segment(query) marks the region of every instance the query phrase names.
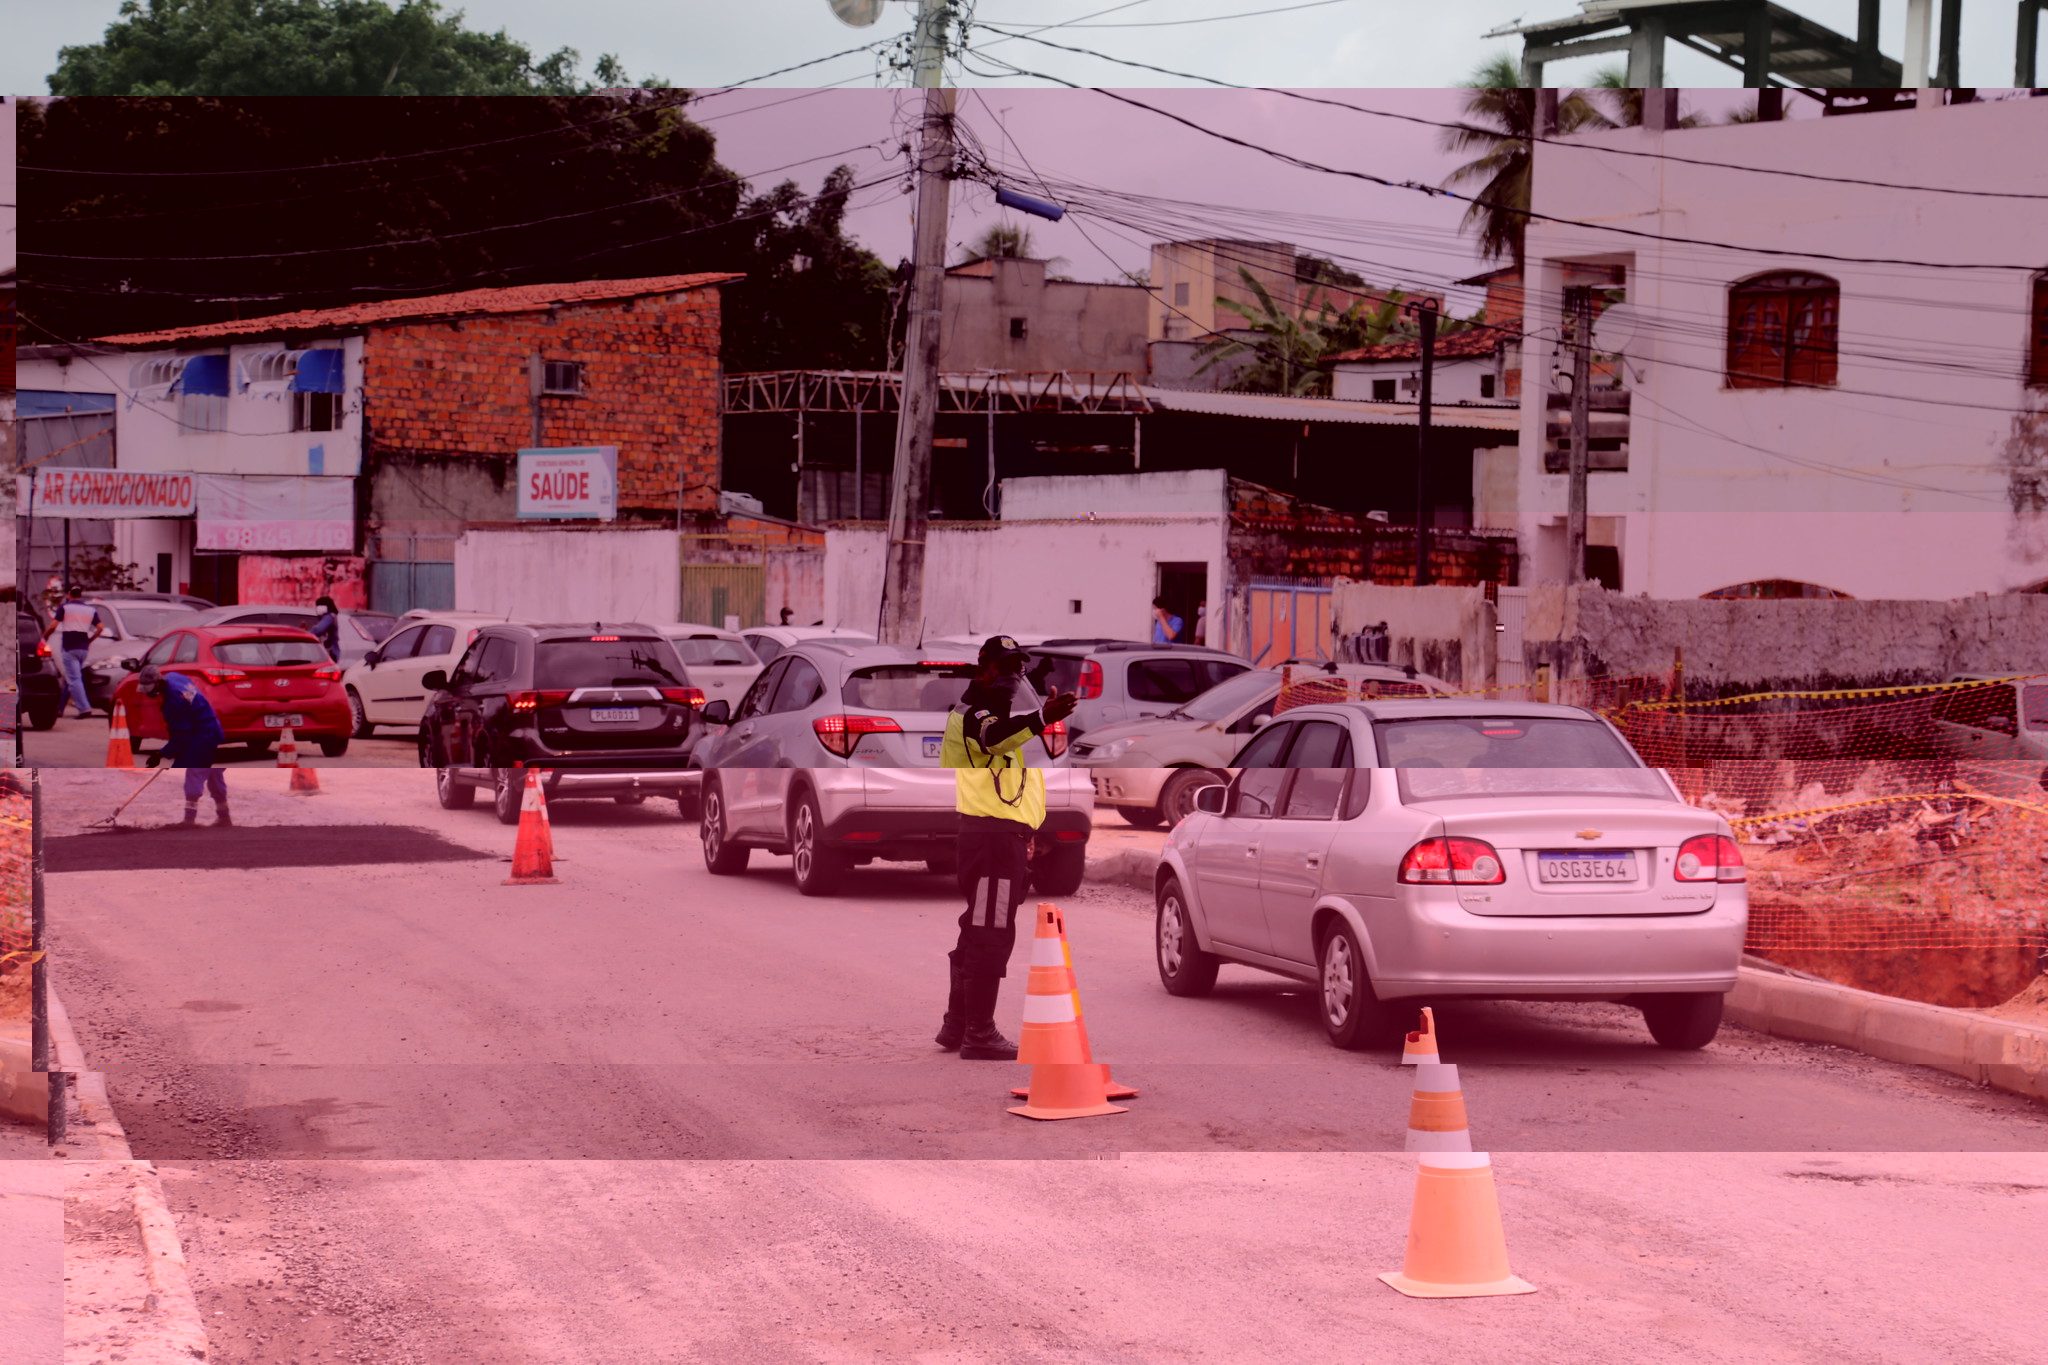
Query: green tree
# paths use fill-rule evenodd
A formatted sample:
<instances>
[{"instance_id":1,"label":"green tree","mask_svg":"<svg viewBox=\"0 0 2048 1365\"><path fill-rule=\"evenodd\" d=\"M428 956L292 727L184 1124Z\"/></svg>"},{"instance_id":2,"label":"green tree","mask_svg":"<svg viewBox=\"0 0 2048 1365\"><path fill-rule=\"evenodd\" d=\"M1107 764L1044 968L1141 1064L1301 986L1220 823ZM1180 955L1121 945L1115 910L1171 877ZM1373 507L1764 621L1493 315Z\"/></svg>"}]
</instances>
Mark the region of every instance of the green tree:
<instances>
[{"instance_id":1,"label":"green tree","mask_svg":"<svg viewBox=\"0 0 2048 1365\"><path fill-rule=\"evenodd\" d=\"M818 195L806 197L792 180L742 203L741 216L751 234L746 246L747 278L726 290L723 364L732 372L795 368L878 369L888 364L892 272L874 255L843 234L843 217L855 180L851 166L839 166L828 175Z\"/></svg>"},{"instance_id":2,"label":"green tree","mask_svg":"<svg viewBox=\"0 0 2048 1365\"><path fill-rule=\"evenodd\" d=\"M1008 258L1033 258L1035 245L1030 227L1021 224L997 223L986 229L967 249L969 260Z\"/></svg>"},{"instance_id":3,"label":"green tree","mask_svg":"<svg viewBox=\"0 0 2048 1365\"><path fill-rule=\"evenodd\" d=\"M1466 212L1463 226L1477 235L1480 253L1489 260L1509 259L1519 267L1531 188L1531 140L1535 124L1535 90L1521 86L1519 65L1504 54L1485 61L1464 85L1471 93L1464 102L1463 127L1447 130L1440 138L1444 151L1477 154L1446 177L1445 187L1479 184L1479 192ZM1589 126L1600 126L1604 116L1576 91L1560 95L1557 131L1567 133Z\"/></svg>"},{"instance_id":4,"label":"green tree","mask_svg":"<svg viewBox=\"0 0 2048 1365\"><path fill-rule=\"evenodd\" d=\"M1197 375L1243 355L1255 357L1238 371L1228 387L1233 391L1327 396L1331 390L1331 357L1406 334L1411 325L1400 311L1404 297L1398 289L1376 307L1369 308L1363 299L1338 314L1325 303L1314 311L1288 312L1247 268L1239 266L1239 276L1256 299L1256 306L1219 296L1216 305L1243 316L1250 337L1220 334L1199 347Z\"/></svg>"},{"instance_id":5,"label":"green tree","mask_svg":"<svg viewBox=\"0 0 2048 1365\"><path fill-rule=\"evenodd\" d=\"M566 46L540 59L501 29L489 35L464 28L462 11L447 14L432 0L277 0L126 0L98 44L64 47L48 84L57 96L147 96L568 95L589 93L594 87L577 76L579 53ZM608 54L597 61L598 84L612 87L627 83L617 58Z\"/></svg>"},{"instance_id":6,"label":"green tree","mask_svg":"<svg viewBox=\"0 0 2048 1365\"><path fill-rule=\"evenodd\" d=\"M1587 123L1595 127L1641 127L1644 121L1645 89L1627 86L1627 75L1625 67L1611 66L1598 72L1584 97L1594 106L1594 113ZM1678 127L1689 128L1702 126L1705 121L1697 113L1681 113Z\"/></svg>"}]
</instances>

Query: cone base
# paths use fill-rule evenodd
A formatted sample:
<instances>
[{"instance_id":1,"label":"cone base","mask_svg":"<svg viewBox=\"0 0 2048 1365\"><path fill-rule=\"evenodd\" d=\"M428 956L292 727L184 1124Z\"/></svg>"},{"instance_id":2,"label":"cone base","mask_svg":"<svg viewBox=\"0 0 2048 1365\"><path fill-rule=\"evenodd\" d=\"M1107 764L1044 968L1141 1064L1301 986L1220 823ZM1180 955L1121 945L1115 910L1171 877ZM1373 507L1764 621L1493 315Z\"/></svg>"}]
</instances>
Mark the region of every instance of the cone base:
<instances>
[{"instance_id":1,"label":"cone base","mask_svg":"<svg viewBox=\"0 0 2048 1365\"><path fill-rule=\"evenodd\" d=\"M1060 1109L1037 1107L1027 1104L1008 1108L1006 1112L1037 1120L1055 1120L1094 1116L1102 1116L1129 1112L1126 1108L1106 1103L1099 1105L1070 1109Z\"/></svg>"},{"instance_id":2,"label":"cone base","mask_svg":"<svg viewBox=\"0 0 2048 1365\"><path fill-rule=\"evenodd\" d=\"M1105 1090L1105 1100L1125 1099L1136 1097L1141 1093L1137 1088L1119 1084L1109 1078L1108 1064L1088 1063L1100 1068ZM1029 1087L1013 1087L1010 1092L1013 1097L1020 1099L1028 1099L1030 1094Z\"/></svg>"},{"instance_id":3,"label":"cone base","mask_svg":"<svg viewBox=\"0 0 2048 1365\"><path fill-rule=\"evenodd\" d=\"M1408 1297L1453 1298L1516 1295L1538 1292L1536 1287L1516 1277L1510 1276L1505 1279L1481 1284L1461 1285L1428 1283L1410 1279L1404 1272L1383 1272L1376 1277Z\"/></svg>"},{"instance_id":4,"label":"cone base","mask_svg":"<svg viewBox=\"0 0 2048 1365\"><path fill-rule=\"evenodd\" d=\"M528 885L559 884L559 880L551 875L542 876L514 877L505 879L502 884L507 886Z\"/></svg>"}]
</instances>

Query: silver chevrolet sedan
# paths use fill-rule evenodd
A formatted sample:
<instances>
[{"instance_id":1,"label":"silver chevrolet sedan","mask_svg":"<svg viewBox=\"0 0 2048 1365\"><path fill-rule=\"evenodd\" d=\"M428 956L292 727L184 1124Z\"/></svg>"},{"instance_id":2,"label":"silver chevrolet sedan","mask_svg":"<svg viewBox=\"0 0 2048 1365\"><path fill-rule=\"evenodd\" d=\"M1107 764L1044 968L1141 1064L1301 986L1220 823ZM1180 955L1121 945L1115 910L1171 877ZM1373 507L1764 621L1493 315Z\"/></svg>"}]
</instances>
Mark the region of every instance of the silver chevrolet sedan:
<instances>
[{"instance_id":1,"label":"silver chevrolet sedan","mask_svg":"<svg viewBox=\"0 0 2048 1365\"><path fill-rule=\"evenodd\" d=\"M1641 1009L1652 1037L1665 1048L1697 1049L1712 1041L1737 973L1748 913L1743 857L1724 818L1686 803L1663 772L1645 766L1614 727L1579 707L1441 699L1345 703L1295 708L1259 733L1233 760L1231 784L1201 792L1196 811L1169 836L1156 880L1157 968L1169 993L1206 995L1225 961L1254 967L1318 985L1324 1025L1334 1045L1355 1048L1391 1041L1418 1001L1449 998L1627 1002Z\"/></svg>"}]
</instances>

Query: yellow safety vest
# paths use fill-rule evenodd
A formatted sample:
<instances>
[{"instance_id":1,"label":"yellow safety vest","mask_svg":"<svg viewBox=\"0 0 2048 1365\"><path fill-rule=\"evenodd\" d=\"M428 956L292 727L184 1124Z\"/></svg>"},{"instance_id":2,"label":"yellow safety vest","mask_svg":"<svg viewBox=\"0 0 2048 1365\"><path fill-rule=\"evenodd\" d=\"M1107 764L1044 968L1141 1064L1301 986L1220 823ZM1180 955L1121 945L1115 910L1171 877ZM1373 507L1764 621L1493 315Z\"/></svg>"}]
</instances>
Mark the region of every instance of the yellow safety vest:
<instances>
[{"instance_id":1,"label":"yellow safety vest","mask_svg":"<svg viewBox=\"0 0 2048 1365\"><path fill-rule=\"evenodd\" d=\"M941 765L956 770L956 810L962 814L1015 820L1034 830L1043 825L1046 809L1044 773L1027 765L1020 752L1035 736L1028 728L1000 742L991 752L965 735L963 711L956 706L949 715L942 745Z\"/></svg>"}]
</instances>

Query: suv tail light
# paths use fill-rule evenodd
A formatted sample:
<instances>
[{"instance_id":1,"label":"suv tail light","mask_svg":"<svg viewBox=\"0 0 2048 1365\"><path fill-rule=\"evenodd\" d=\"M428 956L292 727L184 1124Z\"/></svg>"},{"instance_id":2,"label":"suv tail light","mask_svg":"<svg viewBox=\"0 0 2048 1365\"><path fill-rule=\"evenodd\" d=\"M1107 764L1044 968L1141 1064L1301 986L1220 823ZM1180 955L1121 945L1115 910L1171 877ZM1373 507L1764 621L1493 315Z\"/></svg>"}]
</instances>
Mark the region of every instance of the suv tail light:
<instances>
[{"instance_id":1,"label":"suv tail light","mask_svg":"<svg viewBox=\"0 0 2048 1365\"><path fill-rule=\"evenodd\" d=\"M36 648L36 653L39 658L51 658L51 651L46 639L39 639Z\"/></svg>"},{"instance_id":2,"label":"suv tail light","mask_svg":"<svg viewBox=\"0 0 2048 1365\"><path fill-rule=\"evenodd\" d=\"M513 694L510 709L516 713L532 713L543 707L564 705L568 700L571 692L565 690L547 690L543 691L524 691Z\"/></svg>"},{"instance_id":3,"label":"suv tail light","mask_svg":"<svg viewBox=\"0 0 2048 1365\"><path fill-rule=\"evenodd\" d=\"M1505 881L1503 864L1496 850L1488 843L1473 838L1439 838L1424 839L1410 849L1399 865L1398 882L1411 885L1470 884L1499 884Z\"/></svg>"},{"instance_id":4,"label":"suv tail light","mask_svg":"<svg viewBox=\"0 0 2048 1365\"><path fill-rule=\"evenodd\" d=\"M1099 698L1103 695L1104 675L1100 663L1092 660L1084 660L1081 665L1077 688L1077 697L1082 700Z\"/></svg>"},{"instance_id":5,"label":"suv tail light","mask_svg":"<svg viewBox=\"0 0 2048 1365\"><path fill-rule=\"evenodd\" d=\"M1700 835L1686 840L1679 849L1674 870L1676 879L1683 882L1746 882L1746 866L1738 845L1729 837L1718 835Z\"/></svg>"},{"instance_id":6,"label":"suv tail light","mask_svg":"<svg viewBox=\"0 0 2048 1365\"><path fill-rule=\"evenodd\" d=\"M821 745L829 752L842 758L850 756L863 735L873 733L901 733L901 726L893 718L867 715L827 715L814 718L813 728Z\"/></svg>"},{"instance_id":7,"label":"suv tail light","mask_svg":"<svg viewBox=\"0 0 2048 1365\"><path fill-rule=\"evenodd\" d=\"M1050 757L1057 758L1066 753L1069 741L1065 721L1055 721L1048 724L1043 731L1041 736L1046 750Z\"/></svg>"},{"instance_id":8,"label":"suv tail light","mask_svg":"<svg viewBox=\"0 0 2048 1365\"><path fill-rule=\"evenodd\" d=\"M209 667L198 670L208 683L215 685L221 685L231 681L245 679L248 674L242 669Z\"/></svg>"},{"instance_id":9,"label":"suv tail light","mask_svg":"<svg viewBox=\"0 0 2048 1365\"><path fill-rule=\"evenodd\" d=\"M685 704L695 708L703 708L706 704L706 697L701 689L694 687L669 687L659 689L662 696L666 701Z\"/></svg>"}]
</instances>

